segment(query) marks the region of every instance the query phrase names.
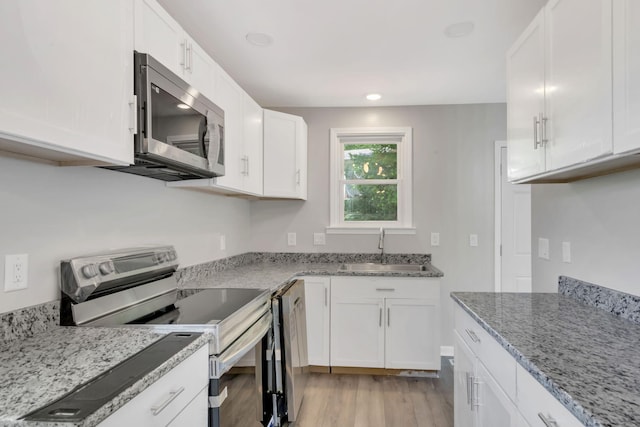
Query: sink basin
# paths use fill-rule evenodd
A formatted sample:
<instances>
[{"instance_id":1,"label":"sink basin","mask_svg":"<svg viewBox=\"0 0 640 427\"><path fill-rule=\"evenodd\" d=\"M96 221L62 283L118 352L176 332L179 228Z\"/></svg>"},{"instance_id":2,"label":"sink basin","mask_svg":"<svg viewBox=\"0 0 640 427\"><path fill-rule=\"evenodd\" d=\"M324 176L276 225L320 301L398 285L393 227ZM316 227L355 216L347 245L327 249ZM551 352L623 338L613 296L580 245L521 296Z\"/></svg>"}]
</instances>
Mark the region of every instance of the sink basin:
<instances>
[{"instance_id":1,"label":"sink basin","mask_svg":"<svg viewBox=\"0 0 640 427\"><path fill-rule=\"evenodd\" d=\"M345 263L340 265L338 271L367 272L414 272L427 271L427 267L425 265L417 264L390 264L368 263Z\"/></svg>"}]
</instances>

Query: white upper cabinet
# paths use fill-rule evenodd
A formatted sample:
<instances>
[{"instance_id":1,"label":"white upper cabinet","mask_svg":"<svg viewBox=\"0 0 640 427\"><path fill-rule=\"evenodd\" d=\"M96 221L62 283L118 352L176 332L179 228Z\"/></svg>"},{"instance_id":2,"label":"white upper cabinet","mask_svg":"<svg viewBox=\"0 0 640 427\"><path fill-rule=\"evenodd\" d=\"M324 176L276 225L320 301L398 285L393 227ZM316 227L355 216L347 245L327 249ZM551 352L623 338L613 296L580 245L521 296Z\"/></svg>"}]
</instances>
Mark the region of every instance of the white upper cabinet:
<instances>
[{"instance_id":1,"label":"white upper cabinet","mask_svg":"<svg viewBox=\"0 0 640 427\"><path fill-rule=\"evenodd\" d=\"M508 76L507 99L508 134L508 175L510 180L517 179L536 174L545 171L545 155L544 150L538 148L538 122L544 109L544 11L541 11L527 28L507 54L507 70Z\"/></svg>"},{"instance_id":2,"label":"white upper cabinet","mask_svg":"<svg viewBox=\"0 0 640 427\"><path fill-rule=\"evenodd\" d=\"M264 197L301 199L306 201L307 195L307 126L302 117L264 109Z\"/></svg>"},{"instance_id":3,"label":"white upper cabinet","mask_svg":"<svg viewBox=\"0 0 640 427\"><path fill-rule=\"evenodd\" d=\"M132 132L135 128L133 103L133 12L131 2L124 0L93 2L78 0L21 0L0 2L0 43L3 59L0 74L0 149L61 162L102 162L125 165L133 162Z\"/></svg>"},{"instance_id":4,"label":"white upper cabinet","mask_svg":"<svg viewBox=\"0 0 640 427\"><path fill-rule=\"evenodd\" d=\"M614 153L623 153L640 149L640 90L640 25L640 3L636 0L619 0L614 2L613 11L614 62L613 66L614 78L613 92L614 112Z\"/></svg>"},{"instance_id":5,"label":"white upper cabinet","mask_svg":"<svg viewBox=\"0 0 640 427\"><path fill-rule=\"evenodd\" d=\"M612 26L611 22L612 0L551 0L545 9L546 60L545 65L545 112L546 126L543 122L543 135L548 141L545 145L547 149L547 170L553 170L612 153L613 148L612 137Z\"/></svg>"},{"instance_id":6,"label":"white upper cabinet","mask_svg":"<svg viewBox=\"0 0 640 427\"><path fill-rule=\"evenodd\" d=\"M611 22L612 0L551 0L528 27L507 54L508 91L508 128L509 162L508 176L510 181L525 181L538 175L551 176L552 172L576 165L584 166L588 161L608 156L613 152L612 113L612 27Z\"/></svg>"},{"instance_id":7,"label":"white upper cabinet","mask_svg":"<svg viewBox=\"0 0 640 427\"><path fill-rule=\"evenodd\" d=\"M215 80L215 91L216 95L213 100L225 111L225 175L214 180L215 186L245 194L260 196L263 191L263 160L262 156L263 140L263 109L222 69L218 68Z\"/></svg>"},{"instance_id":8,"label":"white upper cabinet","mask_svg":"<svg viewBox=\"0 0 640 427\"><path fill-rule=\"evenodd\" d=\"M165 66L178 75L200 92L209 98L213 97L216 64L174 19L154 0L135 0L135 50L149 54Z\"/></svg>"}]
</instances>

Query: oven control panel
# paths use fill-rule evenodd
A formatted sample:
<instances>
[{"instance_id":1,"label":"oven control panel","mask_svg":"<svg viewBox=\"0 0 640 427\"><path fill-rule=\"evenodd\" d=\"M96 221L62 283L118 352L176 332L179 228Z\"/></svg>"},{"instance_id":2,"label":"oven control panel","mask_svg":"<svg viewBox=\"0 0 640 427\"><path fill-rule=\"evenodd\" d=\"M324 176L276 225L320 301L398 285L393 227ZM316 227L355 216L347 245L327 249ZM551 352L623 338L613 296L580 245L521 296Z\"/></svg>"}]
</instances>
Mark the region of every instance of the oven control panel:
<instances>
[{"instance_id":1,"label":"oven control panel","mask_svg":"<svg viewBox=\"0 0 640 427\"><path fill-rule=\"evenodd\" d=\"M61 290L76 302L83 302L93 293L111 288L126 280L130 280L136 276L152 276L156 274L161 275L174 272L178 266L178 258L174 246L161 246L159 247L133 248L93 255L78 257L61 262Z\"/></svg>"}]
</instances>

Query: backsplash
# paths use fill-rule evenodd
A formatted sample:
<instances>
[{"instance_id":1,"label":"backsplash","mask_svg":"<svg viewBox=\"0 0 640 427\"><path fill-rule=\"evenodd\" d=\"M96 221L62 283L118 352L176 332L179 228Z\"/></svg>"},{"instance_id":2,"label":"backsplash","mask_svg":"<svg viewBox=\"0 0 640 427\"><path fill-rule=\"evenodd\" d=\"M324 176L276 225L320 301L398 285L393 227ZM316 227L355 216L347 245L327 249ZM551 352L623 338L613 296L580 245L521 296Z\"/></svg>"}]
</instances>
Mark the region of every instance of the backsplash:
<instances>
[{"instance_id":1,"label":"backsplash","mask_svg":"<svg viewBox=\"0 0 640 427\"><path fill-rule=\"evenodd\" d=\"M53 301L9 312L0 314L0 345L19 339L29 338L37 333L40 333L58 325L60 321L60 301Z\"/></svg>"},{"instance_id":2,"label":"backsplash","mask_svg":"<svg viewBox=\"0 0 640 427\"><path fill-rule=\"evenodd\" d=\"M640 297L611 289L565 276L560 276L558 282L558 292L563 295L569 296L585 304L590 305L631 321L640 324Z\"/></svg>"}]
</instances>

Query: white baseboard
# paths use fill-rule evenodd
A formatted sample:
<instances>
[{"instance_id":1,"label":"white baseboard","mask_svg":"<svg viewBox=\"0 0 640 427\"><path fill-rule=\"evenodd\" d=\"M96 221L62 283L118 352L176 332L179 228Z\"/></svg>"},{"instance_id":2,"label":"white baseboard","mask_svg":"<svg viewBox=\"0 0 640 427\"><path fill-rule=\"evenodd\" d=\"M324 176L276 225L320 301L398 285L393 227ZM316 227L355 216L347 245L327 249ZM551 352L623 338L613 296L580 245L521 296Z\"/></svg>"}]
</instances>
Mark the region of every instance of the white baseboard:
<instances>
[{"instance_id":1,"label":"white baseboard","mask_svg":"<svg viewBox=\"0 0 640 427\"><path fill-rule=\"evenodd\" d=\"M448 357L453 357L454 355L454 347L452 346L441 346L440 348L440 352L441 356Z\"/></svg>"}]
</instances>

